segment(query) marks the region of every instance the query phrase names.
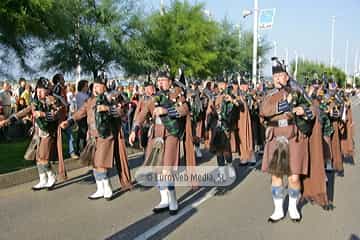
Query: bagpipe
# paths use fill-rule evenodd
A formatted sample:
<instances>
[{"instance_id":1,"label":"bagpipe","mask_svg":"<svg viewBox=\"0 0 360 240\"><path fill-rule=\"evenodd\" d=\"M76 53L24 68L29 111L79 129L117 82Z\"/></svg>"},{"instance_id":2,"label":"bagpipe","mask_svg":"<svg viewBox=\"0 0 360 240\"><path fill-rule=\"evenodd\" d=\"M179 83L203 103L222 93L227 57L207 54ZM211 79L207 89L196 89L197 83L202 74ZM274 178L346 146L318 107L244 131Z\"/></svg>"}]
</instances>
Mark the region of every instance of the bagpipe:
<instances>
[{"instance_id":1,"label":"bagpipe","mask_svg":"<svg viewBox=\"0 0 360 240\"><path fill-rule=\"evenodd\" d=\"M329 87L329 83L325 73L324 72L322 79L324 83L324 88L322 92L321 101L322 104L326 106L326 110L325 108L324 111L325 113L329 114L330 118L334 120L340 119L345 122L346 121L346 117L347 105L344 99L344 95L342 97L336 89L330 89Z\"/></svg>"},{"instance_id":2,"label":"bagpipe","mask_svg":"<svg viewBox=\"0 0 360 240\"><path fill-rule=\"evenodd\" d=\"M32 112L33 109L36 112L41 112L45 113L45 116L35 116L35 121L42 130L47 131L49 127L53 125L54 129L50 130L56 130L57 123L56 122L56 117L61 110L65 107L54 95L49 95L45 97L44 101L42 101L37 98L35 98L31 104L27 107L18 112L12 114L6 119L1 122L1 126L5 126L13 124L20 118L24 117ZM34 129L32 129L29 135L32 135Z\"/></svg>"},{"instance_id":3,"label":"bagpipe","mask_svg":"<svg viewBox=\"0 0 360 240\"><path fill-rule=\"evenodd\" d=\"M186 81L185 74L185 70L184 65L183 67L179 69L180 76L178 81L174 81L174 84L183 90L185 96L191 110L191 114L192 120L193 122L197 122L200 118L201 113L204 111L203 106L203 104L200 97L200 91L198 88L194 89L188 86L188 81Z\"/></svg>"},{"instance_id":4,"label":"bagpipe","mask_svg":"<svg viewBox=\"0 0 360 240\"><path fill-rule=\"evenodd\" d=\"M184 92L187 98L187 100L190 104L191 105L195 105L200 111L204 110L202 108L202 103L200 97L200 92L198 88L194 89L188 86L188 81L186 81L185 72L185 68L183 65L183 67L179 69L180 76L178 81L174 81L174 85L175 85L181 88Z\"/></svg>"},{"instance_id":5,"label":"bagpipe","mask_svg":"<svg viewBox=\"0 0 360 240\"><path fill-rule=\"evenodd\" d=\"M123 108L125 111L129 109L130 101L126 95L123 92L117 91L113 88L109 88L108 91L103 94L99 94L96 98L95 109L95 113L96 127L99 132L100 136L105 138L110 135L112 131L114 131L116 127L115 125L119 121L113 121L121 118L120 114L118 110L119 108Z\"/></svg>"},{"instance_id":6,"label":"bagpipe","mask_svg":"<svg viewBox=\"0 0 360 240\"><path fill-rule=\"evenodd\" d=\"M304 116L299 116L294 113L293 114L296 126L299 128L302 133L308 136L310 136L310 135L312 131L313 121L313 116L312 112L309 107L312 105L312 100L308 95L301 85L295 80L291 77L288 81L287 85L283 86L283 87L288 94L291 95L291 101L287 104L289 104L289 112L293 112L294 107L302 106L304 110L305 114Z\"/></svg>"}]
</instances>

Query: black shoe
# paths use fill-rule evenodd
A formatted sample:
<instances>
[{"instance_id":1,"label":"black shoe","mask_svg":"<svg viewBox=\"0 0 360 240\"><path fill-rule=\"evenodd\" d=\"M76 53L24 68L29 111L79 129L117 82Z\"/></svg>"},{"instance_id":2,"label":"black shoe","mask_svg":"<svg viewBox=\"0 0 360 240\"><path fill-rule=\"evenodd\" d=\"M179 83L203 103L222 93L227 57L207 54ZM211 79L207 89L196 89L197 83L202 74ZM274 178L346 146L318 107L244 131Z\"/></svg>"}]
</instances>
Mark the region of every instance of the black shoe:
<instances>
[{"instance_id":1,"label":"black shoe","mask_svg":"<svg viewBox=\"0 0 360 240\"><path fill-rule=\"evenodd\" d=\"M40 191L48 188L45 187L39 188L32 187L32 190L35 191Z\"/></svg>"},{"instance_id":2,"label":"black shoe","mask_svg":"<svg viewBox=\"0 0 360 240\"><path fill-rule=\"evenodd\" d=\"M51 191L55 189L56 182L55 184L54 182L54 184L48 187L47 188L48 191Z\"/></svg>"},{"instance_id":3,"label":"black shoe","mask_svg":"<svg viewBox=\"0 0 360 240\"><path fill-rule=\"evenodd\" d=\"M172 215L176 215L178 213L178 209L174 210L169 210L169 214Z\"/></svg>"},{"instance_id":4,"label":"black shoe","mask_svg":"<svg viewBox=\"0 0 360 240\"><path fill-rule=\"evenodd\" d=\"M277 219L272 219L270 216L267 221L269 223L276 223L284 219L285 217L284 215L282 218L275 220Z\"/></svg>"},{"instance_id":5,"label":"black shoe","mask_svg":"<svg viewBox=\"0 0 360 240\"><path fill-rule=\"evenodd\" d=\"M167 207L160 208L154 207L156 208L152 208L154 209L152 210L155 214L164 212L165 211L169 210L169 209L168 205Z\"/></svg>"},{"instance_id":6,"label":"black shoe","mask_svg":"<svg viewBox=\"0 0 360 240\"><path fill-rule=\"evenodd\" d=\"M301 215L299 219L291 219L290 217L290 220L294 223L300 223L302 219L302 217Z\"/></svg>"},{"instance_id":7,"label":"black shoe","mask_svg":"<svg viewBox=\"0 0 360 240\"><path fill-rule=\"evenodd\" d=\"M104 198L102 197L104 196L98 197L93 197L89 196L88 199L91 200L96 200Z\"/></svg>"}]
</instances>

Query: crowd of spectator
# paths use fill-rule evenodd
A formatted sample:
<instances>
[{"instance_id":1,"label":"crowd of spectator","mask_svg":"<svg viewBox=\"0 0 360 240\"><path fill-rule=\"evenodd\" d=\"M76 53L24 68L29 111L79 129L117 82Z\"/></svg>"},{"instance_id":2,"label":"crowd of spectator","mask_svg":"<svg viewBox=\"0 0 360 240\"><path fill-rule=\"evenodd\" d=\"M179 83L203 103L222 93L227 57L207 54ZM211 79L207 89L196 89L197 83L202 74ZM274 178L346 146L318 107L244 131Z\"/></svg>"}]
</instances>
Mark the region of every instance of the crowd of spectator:
<instances>
[{"instance_id":1,"label":"crowd of spectator","mask_svg":"<svg viewBox=\"0 0 360 240\"><path fill-rule=\"evenodd\" d=\"M0 120L6 119L14 113L22 110L30 105L34 97L35 91L35 84L22 78L20 78L18 82L14 84L6 81L0 83ZM72 82L64 82L65 95L68 106L67 112L69 119L72 114L82 107L87 100L91 97L92 85L86 80L81 80L76 84ZM86 118L84 118L77 122L76 127L67 129L64 133L68 148L68 155L72 158L78 158L79 154L86 144L87 130L88 128ZM124 134L128 135L130 129L133 116L140 96L144 92L143 87L130 85L126 86L121 86L115 81L108 82L117 90L123 92L129 99L129 109L127 117L123 119ZM11 141L21 137L26 137L30 138L30 130L33 124L32 115L20 120L16 124L0 129L0 141Z\"/></svg>"}]
</instances>

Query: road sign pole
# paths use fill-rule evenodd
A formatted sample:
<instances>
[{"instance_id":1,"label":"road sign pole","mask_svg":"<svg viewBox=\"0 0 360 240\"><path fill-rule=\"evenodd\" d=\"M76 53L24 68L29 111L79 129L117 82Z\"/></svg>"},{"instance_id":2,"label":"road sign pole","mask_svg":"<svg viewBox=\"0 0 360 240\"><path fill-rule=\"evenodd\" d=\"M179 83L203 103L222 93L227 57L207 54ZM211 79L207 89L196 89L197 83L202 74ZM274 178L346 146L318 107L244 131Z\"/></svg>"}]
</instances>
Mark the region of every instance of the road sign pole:
<instances>
[{"instance_id":1,"label":"road sign pole","mask_svg":"<svg viewBox=\"0 0 360 240\"><path fill-rule=\"evenodd\" d=\"M257 59L258 35L258 12L259 14L258 0L254 0L254 15L253 34L253 57L252 76L252 81L254 86L256 86L257 80Z\"/></svg>"}]
</instances>

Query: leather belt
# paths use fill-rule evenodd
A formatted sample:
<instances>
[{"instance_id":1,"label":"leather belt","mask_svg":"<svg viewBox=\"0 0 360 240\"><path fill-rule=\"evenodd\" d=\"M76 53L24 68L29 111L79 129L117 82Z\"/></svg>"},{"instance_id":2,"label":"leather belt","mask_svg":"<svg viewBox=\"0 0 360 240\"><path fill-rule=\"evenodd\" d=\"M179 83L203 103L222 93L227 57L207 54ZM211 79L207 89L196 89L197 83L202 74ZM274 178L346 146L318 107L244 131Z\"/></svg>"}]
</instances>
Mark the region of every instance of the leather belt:
<instances>
[{"instance_id":1,"label":"leather belt","mask_svg":"<svg viewBox=\"0 0 360 240\"><path fill-rule=\"evenodd\" d=\"M274 127L286 127L290 125L294 125L295 123L296 122L292 119L290 120L284 119L280 119L282 120L272 121L268 122L267 125L267 126Z\"/></svg>"}]
</instances>

